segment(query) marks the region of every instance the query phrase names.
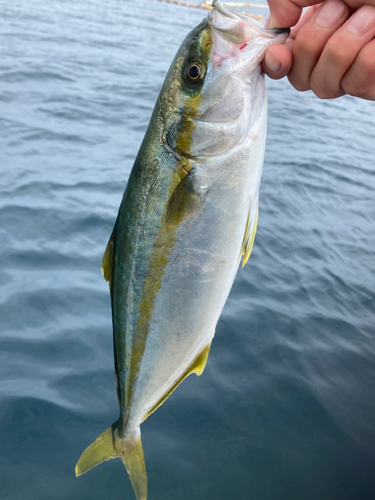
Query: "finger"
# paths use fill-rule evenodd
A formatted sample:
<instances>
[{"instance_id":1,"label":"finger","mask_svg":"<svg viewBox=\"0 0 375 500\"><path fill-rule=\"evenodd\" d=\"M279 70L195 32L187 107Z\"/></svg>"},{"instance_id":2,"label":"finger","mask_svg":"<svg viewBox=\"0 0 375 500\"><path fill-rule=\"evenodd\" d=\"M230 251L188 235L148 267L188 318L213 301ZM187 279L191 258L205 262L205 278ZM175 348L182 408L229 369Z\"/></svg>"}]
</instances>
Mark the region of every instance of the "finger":
<instances>
[{"instance_id":1,"label":"finger","mask_svg":"<svg viewBox=\"0 0 375 500\"><path fill-rule=\"evenodd\" d=\"M375 34L375 7L365 5L354 13L349 19L329 40L321 55L317 64L312 73L310 82L312 89L317 96L321 98L334 98L347 93L341 82L344 76L366 44L371 41ZM356 78L363 79L362 75L358 74ZM375 53L373 53L371 57L370 61L374 59Z\"/></svg>"},{"instance_id":2,"label":"finger","mask_svg":"<svg viewBox=\"0 0 375 500\"><path fill-rule=\"evenodd\" d=\"M342 79L341 85L345 93L353 96L371 100L375 100L375 40L373 40L366 44L360 51L352 65Z\"/></svg>"},{"instance_id":3,"label":"finger","mask_svg":"<svg viewBox=\"0 0 375 500\"><path fill-rule=\"evenodd\" d=\"M347 0L346 2L349 7L356 10L357 9L361 7L365 4L370 5L375 7L375 0L365 0L367 1L361 0Z\"/></svg>"},{"instance_id":4,"label":"finger","mask_svg":"<svg viewBox=\"0 0 375 500\"><path fill-rule=\"evenodd\" d=\"M320 3L322 0L268 0L271 16L270 23L270 27L292 27L297 23L301 15L303 8ZM346 2L349 7L357 9L364 5L364 0L347 0ZM366 0L366 4L375 6L375 0Z\"/></svg>"},{"instance_id":5,"label":"finger","mask_svg":"<svg viewBox=\"0 0 375 500\"><path fill-rule=\"evenodd\" d=\"M295 25L301 16L302 8L321 3L321 0L268 0L268 3L270 11L270 27L290 27Z\"/></svg>"},{"instance_id":6,"label":"finger","mask_svg":"<svg viewBox=\"0 0 375 500\"><path fill-rule=\"evenodd\" d=\"M292 63L292 53L291 49L284 45L279 44L275 44L270 46L267 50L262 64L263 71L272 79L278 79L282 78L286 76L290 70Z\"/></svg>"},{"instance_id":7,"label":"finger","mask_svg":"<svg viewBox=\"0 0 375 500\"><path fill-rule=\"evenodd\" d=\"M335 31L342 26L349 16L349 10L346 4L340 0L326 0L319 8L313 16L300 29L296 37L293 50L293 63L292 68L288 76L290 82L296 89L301 91L310 89L310 78L313 70L326 44Z\"/></svg>"},{"instance_id":8,"label":"finger","mask_svg":"<svg viewBox=\"0 0 375 500\"><path fill-rule=\"evenodd\" d=\"M308 22L318 9L319 8L321 4L317 4L317 5L311 7L306 10L302 15L298 22L291 30L289 37L295 39L297 35L303 26Z\"/></svg>"}]
</instances>

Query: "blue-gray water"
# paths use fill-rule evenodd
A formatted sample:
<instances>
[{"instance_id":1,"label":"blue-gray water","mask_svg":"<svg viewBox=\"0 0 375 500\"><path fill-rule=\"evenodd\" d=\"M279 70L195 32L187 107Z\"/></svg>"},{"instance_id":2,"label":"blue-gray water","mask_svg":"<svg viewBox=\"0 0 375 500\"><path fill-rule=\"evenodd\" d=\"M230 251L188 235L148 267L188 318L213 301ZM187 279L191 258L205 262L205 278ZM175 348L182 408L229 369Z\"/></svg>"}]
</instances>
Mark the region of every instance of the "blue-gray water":
<instances>
[{"instance_id":1,"label":"blue-gray water","mask_svg":"<svg viewBox=\"0 0 375 500\"><path fill-rule=\"evenodd\" d=\"M131 486L120 460L110 461L76 480L73 469L82 451L119 416L114 383L110 303L108 288L100 273L101 258L114 222L124 187L169 63L186 33L201 19L205 12L147 0L13 1L0 0L0 447L0 500L134 499ZM244 269L240 270L218 325L206 371L200 378L189 377L157 412L141 426L149 480L149 499L276 500L375 500L375 342L374 338L375 244L375 103L344 97L334 101L320 101L309 93L298 93L285 81L269 83L269 133L261 191L259 227L252 256Z\"/></svg>"}]
</instances>

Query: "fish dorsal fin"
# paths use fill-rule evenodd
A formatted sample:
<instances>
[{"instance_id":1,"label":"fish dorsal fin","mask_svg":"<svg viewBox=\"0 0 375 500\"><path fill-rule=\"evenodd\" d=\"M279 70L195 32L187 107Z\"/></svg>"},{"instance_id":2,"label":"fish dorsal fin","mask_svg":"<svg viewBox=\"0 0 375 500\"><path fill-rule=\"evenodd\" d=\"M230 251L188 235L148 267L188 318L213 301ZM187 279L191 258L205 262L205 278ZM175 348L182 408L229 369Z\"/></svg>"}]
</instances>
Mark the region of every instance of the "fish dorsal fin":
<instances>
[{"instance_id":1,"label":"fish dorsal fin","mask_svg":"<svg viewBox=\"0 0 375 500\"><path fill-rule=\"evenodd\" d=\"M211 342L201 351L183 374L151 409L144 417L142 421L146 420L150 414L154 412L157 408L163 404L164 402L172 393L183 380L191 374L194 373L198 376L202 374L206 365L208 356L210 350Z\"/></svg>"},{"instance_id":2,"label":"fish dorsal fin","mask_svg":"<svg viewBox=\"0 0 375 500\"><path fill-rule=\"evenodd\" d=\"M203 208L208 189L201 186L197 178L196 170L193 167L188 174L181 180L174 190L168 203L166 215L166 224L169 226L179 225L183 220L190 217Z\"/></svg>"},{"instance_id":3,"label":"fish dorsal fin","mask_svg":"<svg viewBox=\"0 0 375 500\"><path fill-rule=\"evenodd\" d=\"M242 267L244 267L250 256L252 249L255 237L257 227L258 217L258 197L252 201L249 212L246 227L245 233L240 254L243 258Z\"/></svg>"},{"instance_id":4,"label":"fish dorsal fin","mask_svg":"<svg viewBox=\"0 0 375 500\"><path fill-rule=\"evenodd\" d=\"M101 271L106 282L108 282L111 288L112 270L113 247L114 243L115 237L115 227L110 238L103 256L101 267Z\"/></svg>"}]
</instances>

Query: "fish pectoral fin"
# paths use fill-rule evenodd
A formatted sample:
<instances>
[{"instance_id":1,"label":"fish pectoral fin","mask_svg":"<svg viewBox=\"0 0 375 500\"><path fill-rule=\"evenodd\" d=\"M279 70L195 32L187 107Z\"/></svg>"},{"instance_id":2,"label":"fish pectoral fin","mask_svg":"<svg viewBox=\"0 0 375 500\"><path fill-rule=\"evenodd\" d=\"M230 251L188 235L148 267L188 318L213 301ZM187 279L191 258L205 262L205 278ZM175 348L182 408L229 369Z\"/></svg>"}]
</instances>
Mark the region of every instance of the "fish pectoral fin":
<instances>
[{"instance_id":1,"label":"fish pectoral fin","mask_svg":"<svg viewBox=\"0 0 375 500\"><path fill-rule=\"evenodd\" d=\"M258 216L258 198L253 200L251 204L248 216L245 233L242 245L240 256L244 256L243 257L242 267L244 267L250 256L252 249L254 241L257 228Z\"/></svg>"},{"instance_id":2,"label":"fish pectoral fin","mask_svg":"<svg viewBox=\"0 0 375 500\"><path fill-rule=\"evenodd\" d=\"M76 466L75 471L77 477L81 475L103 462L113 458L121 458L129 475L137 500L146 500L147 496L147 476L145 466L144 456L139 427L130 432L126 432L122 435L119 430L120 426L119 420L117 421L95 440L82 454Z\"/></svg>"},{"instance_id":3,"label":"fish pectoral fin","mask_svg":"<svg viewBox=\"0 0 375 500\"><path fill-rule=\"evenodd\" d=\"M147 413L142 420L142 422L147 419L150 414L154 412L157 408L163 404L164 402L172 393L183 380L191 374L194 373L198 376L202 374L206 365L211 345L211 342L201 351L183 374L172 386L152 408Z\"/></svg>"},{"instance_id":4,"label":"fish pectoral fin","mask_svg":"<svg viewBox=\"0 0 375 500\"><path fill-rule=\"evenodd\" d=\"M174 190L168 203L166 215L166 224L171 226L180 224L183 220L189 218L202 209L209 189L200 185L196 175L196 171L193 167L188 174L181 180Z\"/></svg>"},{"instance_id":5,"label":"fish pectoral fin","mask_svg":"<svg viewBox=\"0 0 375 500\"><path fill-rule=\"evenodd\" d=\"M106 282L108 282L111 288L112 267L113 249L115 237L115 234L116 224L110 238L103 256L101 267L101 271Z\"/></svg>"}]
</instances>

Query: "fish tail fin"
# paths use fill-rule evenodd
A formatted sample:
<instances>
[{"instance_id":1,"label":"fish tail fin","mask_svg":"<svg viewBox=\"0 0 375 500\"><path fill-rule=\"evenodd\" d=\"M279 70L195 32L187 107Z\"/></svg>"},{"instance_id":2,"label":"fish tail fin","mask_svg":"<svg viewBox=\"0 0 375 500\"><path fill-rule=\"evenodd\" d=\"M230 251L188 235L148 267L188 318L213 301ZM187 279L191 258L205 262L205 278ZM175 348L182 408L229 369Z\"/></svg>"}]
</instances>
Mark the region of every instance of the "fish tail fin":
<instances>
[{"instance_id":1,"label":"fish tail fin","mask_svg":"<svg viewBox=\"0 0 375 500\"><path fill-rule=\"evenodd\" d=\"M120 433L119 428L119 421L117 421L97 438L82 454L76 466L75 471L77 477L81 475L103 462L113 458L121 458L129 475L137 500L146 500L147 496L147 477L143 451L139 427L131 431Z\"/></svg>"},{"instance_id":2,"label":"fish tail fin","mask_svg":"<svg viewBox=\"0 0 375 500\"><path fill-rule=\"evenodd\" d=\"M119 449L118 450L118 454L123 462L131 481L137 500L146 500L147 496L147 484L148 482L146 473L144 456L140 432L140 428L138 427L130 433L130 432L126 434L124 440L121 440Z\"/></svg>"},{"instance_id":3,"label":"fish tail fin","mask_svg":"<svg viewBox=\"0 0 375 500\"><path fill-rule=\"evenodd\" d=\"M89 446L85 449L75 467L75 473L77 477L87 472L101 463L117 456L114 444L114 435L113 428L115 424L114 424L104 432Z\"/></svg>"}]
</instances>

